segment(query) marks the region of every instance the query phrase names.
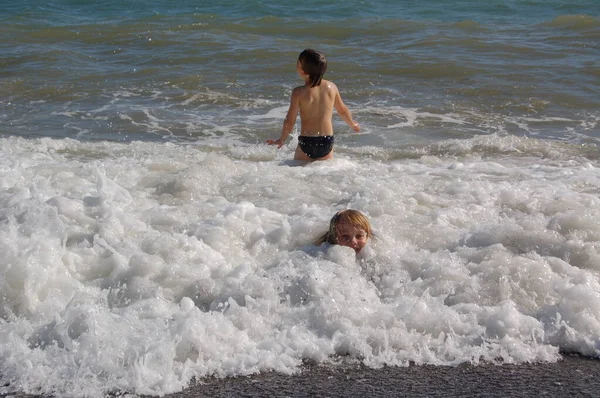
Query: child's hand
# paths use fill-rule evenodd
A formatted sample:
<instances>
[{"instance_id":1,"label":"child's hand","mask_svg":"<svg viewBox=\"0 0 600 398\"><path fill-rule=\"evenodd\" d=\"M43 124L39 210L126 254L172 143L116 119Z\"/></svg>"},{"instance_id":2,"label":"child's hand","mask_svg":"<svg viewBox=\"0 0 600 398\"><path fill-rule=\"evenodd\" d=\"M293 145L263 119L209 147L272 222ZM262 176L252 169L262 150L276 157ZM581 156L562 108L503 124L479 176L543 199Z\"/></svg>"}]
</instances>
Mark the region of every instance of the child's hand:
<instances>
[{"instance_id":1,"label":"child's hand","mask_svg":"<svg viewBox=\"0 0 600 398\"><path fill-rule=\"evenodd\" d=\"M284 143L281 139L274 140L270 139L265 141L269 145L277 145L278 149L282 147Z\"/></svg>"},{"instance_id":2,"label":"child's hand","mask_svg":"<svg viewBox=\"0 0 600 398\"><path fill-rule=\"evenodd\" d=\"M352 129L356 132L360 132L360 125L356 122L354 122L352 126Z\"/></svg>"}]
</instances>

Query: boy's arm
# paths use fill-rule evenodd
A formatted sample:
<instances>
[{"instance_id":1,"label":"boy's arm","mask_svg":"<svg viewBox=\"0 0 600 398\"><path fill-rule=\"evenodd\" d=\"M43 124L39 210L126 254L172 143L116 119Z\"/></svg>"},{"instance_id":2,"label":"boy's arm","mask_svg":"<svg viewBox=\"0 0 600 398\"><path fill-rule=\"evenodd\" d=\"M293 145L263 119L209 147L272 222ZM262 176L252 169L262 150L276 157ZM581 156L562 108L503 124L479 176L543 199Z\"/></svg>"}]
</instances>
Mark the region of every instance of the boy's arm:
<instances>
[{"instance_id":1,"label":"boy's arm","mask_svg":"<svg viewBox=\"0 0 600 398\"><path fill-rule=\"evenodd\" d=\"M297 118L299 107L300 88L295 88L292 92L289 109L285 118L284 121L280 138L276 140L267 139L266 143L270 145L276 145L281 148L285 142L285 141L291 132L295 124Z\"/></svg>"},{"instance_id":2,"label":"boy's arm","mask_svg":"<svg viewBox=\"0 0 600 398\"><path fill-rule=\"evenodd\" d=\"M360 132L360 127L358 123L353 120L352 115L348 108L344 103L339 92L336 86L336 94L335 99L334 106L337 112L344 121L356 132Z\"/></svg>"}]
</instances>

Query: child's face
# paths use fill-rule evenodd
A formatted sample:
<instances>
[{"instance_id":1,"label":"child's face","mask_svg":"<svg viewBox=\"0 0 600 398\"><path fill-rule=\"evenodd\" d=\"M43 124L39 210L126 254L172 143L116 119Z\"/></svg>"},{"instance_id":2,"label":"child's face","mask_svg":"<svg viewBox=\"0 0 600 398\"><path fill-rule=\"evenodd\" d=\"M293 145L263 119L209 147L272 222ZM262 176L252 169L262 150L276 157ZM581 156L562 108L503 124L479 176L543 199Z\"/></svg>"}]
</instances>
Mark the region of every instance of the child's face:
<instances>
[{"instance_id":1,"label":"child's face","mask_svg":"<svg viewBox=\"0 0 600 398\"><path fill-rule=\"evenodd\" d=\"M368 240L368 233L363 229L359 226L354 225L347 223L339 223L336 227L336 240L337 244L353 248L357 254L365 246Z\"/></svg>"}]
</instances>

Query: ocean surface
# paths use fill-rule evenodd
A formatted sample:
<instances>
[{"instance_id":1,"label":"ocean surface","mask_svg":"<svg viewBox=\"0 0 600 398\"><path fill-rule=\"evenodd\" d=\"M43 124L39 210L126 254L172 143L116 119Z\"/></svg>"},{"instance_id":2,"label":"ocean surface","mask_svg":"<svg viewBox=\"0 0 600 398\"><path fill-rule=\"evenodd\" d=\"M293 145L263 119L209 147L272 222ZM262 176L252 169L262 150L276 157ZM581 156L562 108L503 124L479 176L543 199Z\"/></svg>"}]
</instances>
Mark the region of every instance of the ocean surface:
<instances>
[{"instance_id":1,"label":"ocean surface","mask_svg":"<svg viewBox=\"0 0 600 398\"><path fill-rule=\"evenodd\" d=\"M184 390L193 379L273 372L292 375L306 363L330 365L352 362L375 369L383 366L553 363L566 353L600 357L600 2L595 0L469 0L373 1L273 0L173 1L0 0L0 392L79 397L113 393L164 395ZM330 60L326 78L335 82L362 130L356 135L335 115L335 160L300 165L292 161L298 130L280 151L263 141L279 137L292 88L302 83L295 72L296 58L304 48L319 48ZM361 210L370 218L376 237L358 257L346 247L316 248L310 243L325 230L333 213L346 207Z\"/></svg>"}]
</instances>

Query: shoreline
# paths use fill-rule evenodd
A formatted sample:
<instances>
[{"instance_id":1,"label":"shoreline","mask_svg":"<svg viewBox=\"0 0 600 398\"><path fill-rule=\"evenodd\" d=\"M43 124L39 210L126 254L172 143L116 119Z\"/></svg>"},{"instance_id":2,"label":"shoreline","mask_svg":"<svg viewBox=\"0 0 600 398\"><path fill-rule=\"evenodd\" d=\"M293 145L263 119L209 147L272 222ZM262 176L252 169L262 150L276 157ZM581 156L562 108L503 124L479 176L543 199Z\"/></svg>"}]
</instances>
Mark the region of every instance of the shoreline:
<instances>
[{"instance_id":1,"label":"shoreline","mask_svg":"<svg viewBox=\"0 0 600 398\"><path fill-rule=\"evenodd\" d=\"M164 398L263 397L443 397L554 397L597 397L600 391L600 359L573 354L563 354L563 359L554 363L534 363L515 365L480 364L476 365L464 364L456 366L412 365L405 367L384 367L376 370L360 364L330 365L309 364L304 366L297 374L289 375L271 372L252 375L222 378L210 377L199 379L180 392L163 395ZM20 393L0 393L1 398L50 398L54 395L35 395ZM107 396L153 397L149 395L136 395L125 392L107 393Z\"/></svg>"},{"instance_id":2,"label":"shoreline","mask_svg":"<svg viewBox=\"0 0 600 398\"><path fill-rule=\"evenodd\" d=\"M306 365L297 375L282 375L274 372L220 379L216 378L201 379L179 393L164 395L168 398L229 397L390 397L532 397L547 396L551 397L596 396L600 393L600 360L579 355L563 354L563 360L554 363L507 365L486 364L474 365L467 364L456 366L413 365L406 367L384 367L380 369L373 369L360 365L338 365L334 366Z\"/></svg>"}]
</instances>

